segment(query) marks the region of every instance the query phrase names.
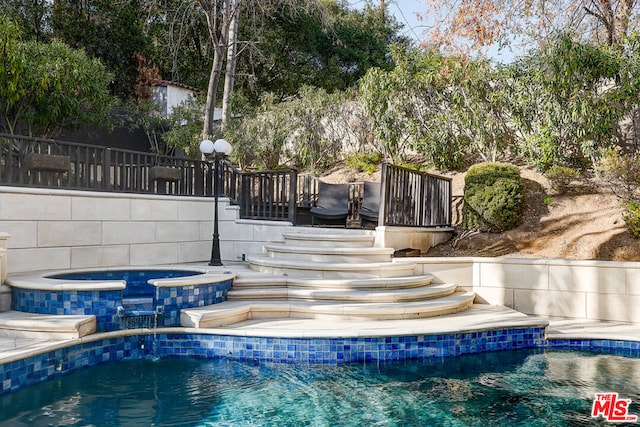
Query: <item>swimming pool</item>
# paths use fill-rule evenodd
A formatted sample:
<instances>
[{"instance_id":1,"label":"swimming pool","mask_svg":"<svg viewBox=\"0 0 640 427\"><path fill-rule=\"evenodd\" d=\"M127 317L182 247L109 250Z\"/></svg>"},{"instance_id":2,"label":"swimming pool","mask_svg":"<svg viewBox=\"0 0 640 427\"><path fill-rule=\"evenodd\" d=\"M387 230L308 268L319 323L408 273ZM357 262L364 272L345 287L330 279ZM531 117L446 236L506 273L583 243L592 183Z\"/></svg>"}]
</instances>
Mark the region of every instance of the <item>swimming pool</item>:
<instances>
[{"instance_id":1,"label":"swimming pool","mask_svg":"<svg viewBox=\"0 0 640 427\"><path fill-rule=\"evenodd\" d=\"M598 425L603 421L590 418L595 393L610 391L632 401L628 413L640 415L640 359L576 351L535 349L497 352L435 360L325 366L255 363L216 359L212 360L183 358L153 359L120 362L91 368L0 397L0 426L65 425L97 425L108 426L131 425L368 425L438 425L459 426L480 425L529 426Z\"/></svg>"}]
</instances>

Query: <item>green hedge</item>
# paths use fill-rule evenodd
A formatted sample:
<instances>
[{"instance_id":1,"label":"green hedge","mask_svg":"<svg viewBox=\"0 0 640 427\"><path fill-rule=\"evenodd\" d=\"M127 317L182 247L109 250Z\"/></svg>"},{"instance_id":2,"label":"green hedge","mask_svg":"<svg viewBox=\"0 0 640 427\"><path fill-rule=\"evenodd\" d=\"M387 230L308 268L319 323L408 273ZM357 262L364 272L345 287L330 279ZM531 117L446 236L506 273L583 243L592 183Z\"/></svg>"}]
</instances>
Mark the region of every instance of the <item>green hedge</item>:
<instances>
[{"instance_id":1,"label":"green hedge","mask_svg":"<svg viewBox=\"0 0 640 427\"><path fill-rule=\"evenodd\" d=\"M481 163L473 166L469 169L465 178L463 216L463 221L462 225L464 229L497 232L513 228L517 225L524 206L524 190L519 169L515 166L502 163Z\"/></svg>"}]
</instances>

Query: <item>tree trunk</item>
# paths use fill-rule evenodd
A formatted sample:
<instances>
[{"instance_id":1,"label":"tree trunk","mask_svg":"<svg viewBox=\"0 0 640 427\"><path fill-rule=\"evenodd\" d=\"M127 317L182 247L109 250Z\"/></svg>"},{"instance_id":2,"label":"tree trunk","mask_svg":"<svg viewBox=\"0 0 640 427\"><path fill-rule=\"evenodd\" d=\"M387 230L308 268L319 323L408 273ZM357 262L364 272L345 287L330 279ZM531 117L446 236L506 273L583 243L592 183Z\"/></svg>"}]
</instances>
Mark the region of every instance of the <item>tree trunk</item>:
<instances>
[{"instance_id":1,"label":"tree trunk","mask_svg":"<svg viewBox=\"0 0 640 427\"><path fill-rule=\"evenodd\" d=\"M614 20L613 26L614 32L613 37L614 43L620 43L627 34L631 15L633 8L635 4L636 0L620 0L616 9L616 14Z\"/></svg>"},{"instance_id":2,"label":"tree trunk","mask_svg":"<svg viewBox=\"0 0 640 427\"><path fill-rule=\"evenodd\" d=\"M237 38L239 15L241 0L231 0L232 15L227 38L229 42L227 50L225 79L224 86L222 109L222 118L221 129L223 134L232 115L231 106L231 100L233 91L236 65L237 45Z\"/></svg>"},{"instance_id":3,"label":"tree trunk","mask_svg":"<svg viewBox=\"0 0 640 427\"><path fill-rule=\"evenodd\" d=\"M223 52L223 47L220 42L215 48L213 63L208 85L207 96L205 107L204 120L202 136L204 138L210 138L215 132L214 126L215 120L215 109L217 94L217 88L219 83L222 66Z\"/></svg>"},{"instance_id":4,"label":"tree trunk","mask_svg":"<svg viewBox=\"0 0 640 427\"><path fill-rule=\"evenodd\" d=\"M231 0L224 0L221 12L218 8L217 2L210 2L203 0L198 0L199 5L205 13L207 18L207 24L210 38L214 47L214 57L208 85L202 136L204 138L209 138L215 134L214 123L215 107L217 99L217 89L220 79L221 72L224 59L224 50L226 46L226 39L230 22ZM217 13L222 12L222 21L219 29L217 25Z\"/></svg>"}]
</instances>

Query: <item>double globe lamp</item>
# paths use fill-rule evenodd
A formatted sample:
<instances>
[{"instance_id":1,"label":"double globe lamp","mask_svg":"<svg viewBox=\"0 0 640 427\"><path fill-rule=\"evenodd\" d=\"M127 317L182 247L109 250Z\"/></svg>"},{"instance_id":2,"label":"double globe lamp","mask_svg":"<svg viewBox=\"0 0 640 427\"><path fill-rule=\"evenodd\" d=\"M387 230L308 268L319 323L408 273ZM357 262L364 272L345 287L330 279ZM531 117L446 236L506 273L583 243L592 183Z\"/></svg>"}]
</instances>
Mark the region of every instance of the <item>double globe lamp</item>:
<instances>
[{"instance_id":1,"label":"double globe lamp","mask_svg":"<svg viewBox=\"0 0 640 427\"><path fill-rule=\"evenodd\" d=\"M220 255L220 247L218 222L218 198L220 190L219 186L220 180L220 160L229 155L232 151L232 147L225 139L218 139L214 142L205 138L200 144L199 148L204 157L208 159L213 155L214 165L213 190L214 196L214 226L211 256L209 265L214 266L223 266Z\"/></svg>"}]
</instances>

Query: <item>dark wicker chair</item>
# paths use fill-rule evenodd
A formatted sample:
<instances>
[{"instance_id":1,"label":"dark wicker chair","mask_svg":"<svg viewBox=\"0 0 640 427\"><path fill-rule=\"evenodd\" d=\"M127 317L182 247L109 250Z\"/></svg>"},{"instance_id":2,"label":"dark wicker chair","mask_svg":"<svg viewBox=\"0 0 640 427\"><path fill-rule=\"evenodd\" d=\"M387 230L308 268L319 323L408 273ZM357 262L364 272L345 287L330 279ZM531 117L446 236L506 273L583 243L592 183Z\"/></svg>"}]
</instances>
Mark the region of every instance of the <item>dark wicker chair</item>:
<instances>
[{"instance_id":1,"label":"dark wicker chair","mask_svg":"<svg viewBox=\"0 0 640 427\"><path fill-rule=\"evenodd\" d=\"M339 225L346 226L346 220L350 212L349 189L349 184L331 184L320 181L318 189L318 199L316 205L309 210L312 216L312 226L317 221L327 225Z\"/></svg>"},{"instance_id":2,"label":"dark wicker chair","mask_svg":"<svg viewBox=\"0 0 640 427\"><path fill-rule=\"evenodd\" d=\"M359 214L362 221L362 227L374 227L378 224L381 187L381 182L372 182L364 181L363 198L362 204L359 210Z\"/></svg>"}]
</instances>

